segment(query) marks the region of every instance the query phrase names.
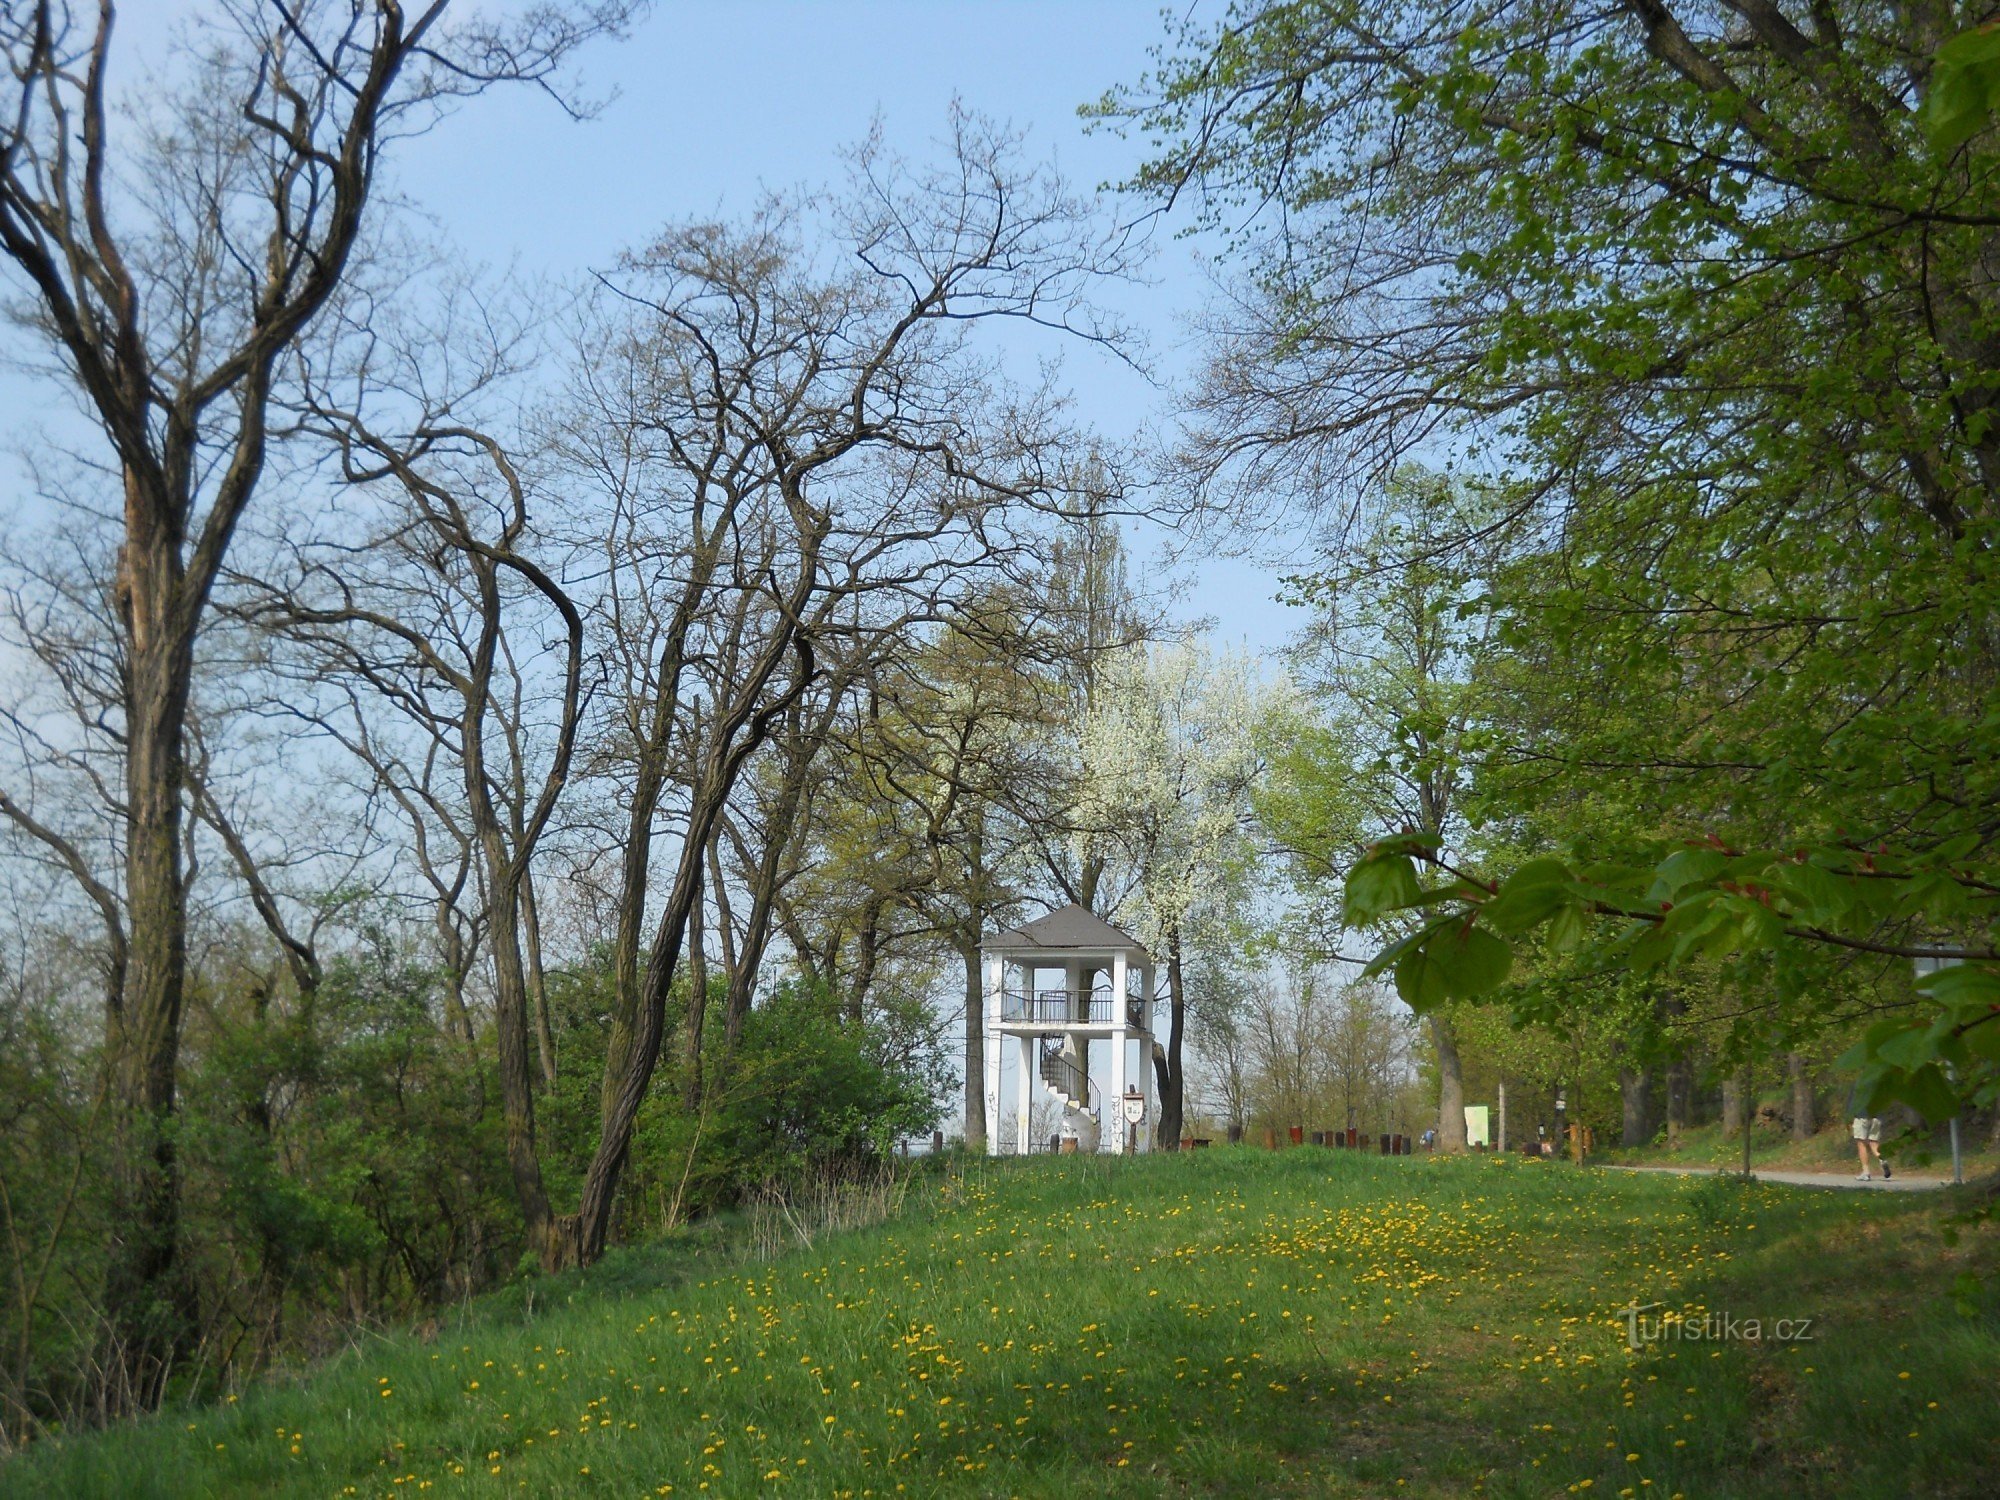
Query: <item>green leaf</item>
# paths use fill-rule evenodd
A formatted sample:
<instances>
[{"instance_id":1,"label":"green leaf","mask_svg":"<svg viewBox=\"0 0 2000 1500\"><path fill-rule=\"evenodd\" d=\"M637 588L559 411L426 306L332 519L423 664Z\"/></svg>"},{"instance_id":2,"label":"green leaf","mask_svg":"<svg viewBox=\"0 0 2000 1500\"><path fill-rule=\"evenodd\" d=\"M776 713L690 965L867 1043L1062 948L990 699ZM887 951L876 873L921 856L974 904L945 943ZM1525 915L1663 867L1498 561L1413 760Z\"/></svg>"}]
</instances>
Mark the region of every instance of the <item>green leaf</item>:
<instances>
[{"instance_id":1,"label":"green leaf","mask_svg":"<svg viewBox=\"0 0 2000 1500\"><path fill-rule=\"evenodd\" d=\"M1502 934L1516 935L1540 924L1574 901L1572 876L1563 862L1549 857L1528 861L1504 881L1499 890L1481 909L1481 920Z\"/></svg>"},{"instance_id":2,"label":"green leaf","mask_svg":"<svg viewBox=\"0 0 2000 1500\"><path fill-rule=\"evenodd\" d=\"M1940 1068L1934 1064L1928 1064L1906 1076L1895 1085L1894 1094L1919 1112L1928 1123L1937 1123L1950 1118L1958 1109L1958 1096Z\"/></svg>"},{"instance_id":3,"label":"green leaf","mask_svg":"<svg viewBox=\"0 0 2000 1500\"><path fill-rule=\"evenodd\" d=\"M1898 1033L1883 1040L1873 1047L1874 1055L1883 1062L1904 1070L1913 1070L1930 1062L1936 1056L1936 1042L1929 1027L1919 1023L1909 1023Z\"/></svg>"},{"instance_id":4,"label":"green leaf","mask_svg":"<svg viewBox=\"0 0 2000 1500\"><path fill-rule=\"evenodd\" d=\"M1729 863L1729 857L1720 851L1711 849L1684 849L1671 856L1657 867L1653 886L1647 895L1650 900L1671 899L1687 887L1712 880L1722 873Z\"/></svg>"},{"instance_id":5,"label":"green leaf","mask_svg":"<svg viewBox=\"0 0 2000 1500\"><path fill-rule=\"evenodd\" d=\"M2000 97L2000 31L1983 27L1960 34L1940 46L1934 61L1929 89L1921 113L1921 123L1935 150L1944 155L1952 152L1990 124L1996 97Z\"/></svg>"},{"instance_id":6,"label":"green leaf","mask_svg":"<svg viewBox=\"0 0 2000 1500\"><path fill-rule=\"evenodd\" d=\"M1853 883L1815 864L1805 863L1787 868L1778 884L1792 909L1813 925L1822 926L1837 921L1855 905Z\"/></svg>"},{"instance_id":7,"label":"green leaf","mask_svg":"<svg viewBox=\"0 0 2000 1500\"><path fill-rule=\"evenodd\" d=\"M1961 1042L1969 1054L1990 1063L2000 1064L2000 1012L1976 1020L1966 1027L1961 1036Z\"/></svg>"},{"instance_id":8,"label":"green leaf","mask_svg":"<svg viewBox=\"0 0 2000 1500\"><path fill-rule=\"evenodd\" d=\"M1512 950L1506 942L1478 926L1460 925L1456 929L1441 932L1425 945L1424 951L1440 969L1447 992L1454 998L1470 999L1494 990L1506 981L1512 967Z\"/></svg>"},{"instance_id":9,"label":"green leaf","mask_svg":"<svg viewBox=\"0 0 2000 1500\"><path fill-rule=\"evenodd\" d=\"M1404 853L1374 851L1365 856L1348 874L1344 887L1344 923L1349 927L1366 926L1390 912L1417 904L1423 896L1413 861Z\"/></svg>"},{"instance_id":10,"label":"green leaf","mask_svg":"<svg viewBox=\"0 0 2000 1500\"><path fill-rule=\"evenodd\" d=\"M1418 1016L1424 1014L1449 998L1450 990L1441 967L1430 955L1426 945L1420 943L1412 946L1395 965L1395 983L1399 995Z\"/></svg>"},{"instance_id":11,"label":"green leaf","mask_svg":"<svg viewBox=\"0 0 2000 1500\"><path fill-rule=\"evenodd\" d=\"M1390 970L1412 949L1420 946L1434 928L1426 927L1408 934L1377 953L1362 970L1362 978L1373 977Z\"/></svg>"},{"instance_id":12,"label":"green leaf","mask_svg":"<svg viewBox=\"0 0 2000 1500\"><path fill-rule=\"evenodd\" d=\"M1953 963L1920 977L1916 982L1916 988L1942 1004L1956 1008L1965 1004L1980 1005L2000 1004L2000 973L1982 965L1965 963Z\"/></svg>"},{"instance_id":13,"label":"green leaf","mask_svg":"<svg viewBox=\"0 0 2000 1500\"><path fill-rule=\"evenodd\" d=\"M1588 936L1589 918L1580 905L1567 905L1557 911L1549 925L1546 937L1550 945L1558 951L1567 951L1580 946Z\"/></svg>"}]
</instances>

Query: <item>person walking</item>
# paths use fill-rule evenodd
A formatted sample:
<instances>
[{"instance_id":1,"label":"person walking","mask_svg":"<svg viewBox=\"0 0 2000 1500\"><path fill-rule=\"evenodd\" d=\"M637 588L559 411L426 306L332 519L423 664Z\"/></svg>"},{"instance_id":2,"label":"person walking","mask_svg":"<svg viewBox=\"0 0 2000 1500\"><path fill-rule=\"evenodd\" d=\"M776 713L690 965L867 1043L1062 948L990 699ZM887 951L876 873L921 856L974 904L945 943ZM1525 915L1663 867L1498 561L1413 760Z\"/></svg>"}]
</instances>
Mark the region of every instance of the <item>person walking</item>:
<instances>
[{"instance_id":1,"label":"person walking","mask_svg":"<svg viewBox=\"0 0 2000 1500\"><path fill-rule=\"evenodd\" d=\"M1864 1182L1872 1181L1871 1165L1879 1167L1884 1181L1892 1180L1892 1170L1880 1153L1882 1122L1880 1118L1853 1112L1858 1108L1857 1100L1850 1095L1851 1134L1855 1144L1860 1167L1858 1179Z\"/></svg>"}]
</instances>

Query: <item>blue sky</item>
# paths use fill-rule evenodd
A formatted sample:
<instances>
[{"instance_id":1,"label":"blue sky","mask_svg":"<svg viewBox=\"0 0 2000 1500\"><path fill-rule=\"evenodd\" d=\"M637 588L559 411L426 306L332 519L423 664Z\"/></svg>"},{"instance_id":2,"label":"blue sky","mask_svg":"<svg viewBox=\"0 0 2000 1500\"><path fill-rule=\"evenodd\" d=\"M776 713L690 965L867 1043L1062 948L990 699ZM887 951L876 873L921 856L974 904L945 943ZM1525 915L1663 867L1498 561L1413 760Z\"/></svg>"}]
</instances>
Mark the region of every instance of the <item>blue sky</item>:
<instances>
[{"instance_id":1,"label":"blue sky","mask_svg":"<svg viewBox=\"0 0 2000 1500\"><path fill-rule=\"evenodd\" d=\"M595 119L574 123L551 101L522 88L503 89L468 104L428 136L402 145L392 180L471 259L565 280L602 266L673 218L747 211L762 189L818 184L838 177L840 148L860 139L879 116L887 143L913 158L927 154L953 100L1029 131L1029 144L1085 187L1127 175L1140 149L1110 133L1086 134L1076 107L1141 74L1169 23L1148 0L663 0L627 43L595 45L581 61L588 91L616 96ZM1116 442L1165 412L1170 381L1190 360L1182 322L1202 301L1205 285L1194 245L1161 234L1149 288L1123 288L1112 299L1149 340L1156 384L1091 348L1072 347L1062 365L1082 418ZM1151 565L1159 535L1133 534L1134 573L1169 597L1181 618L1214 617L1219 641L1268 652L1293 628L1292 613L1274 602L1275 570L1221 559L1187 561L1171 579ZM120 11L126 57L146 58L195 0L144 0ZM0 442L47 405L14 378L1 383ZM1137 203L1111 203L1112 212L1137 213Z\"/></svg>"},{"instance_id":2,"label":"blue sky","mask_svg":"<svg viewBox=\"0 0 2000 1500\"><path fill-rule=\"evenodd\" d=\"M1086 186L1122 179L1139 160L1138 146L1109 132L1086 133L1076 109L1118 83L1137 81L1168 28L1159 6L1146 0L682 0L661 4L626 44L593 48L581 65L587 87L618 94L596 119L573 124L551 102L514 89L487 95L406 152L400 174L410 194L438 216L447 232L479 257L561 277L604 264L672 217L747 210L761 189L818 184L839 176L839 153L880 120L887 142L914 158L927 152L954 100L1029 132L1030 148L1053 157L1072 180ZM1185 562L1171 584L1149 566L1159 539L1134 534L1134 571L1161 587L1182 618L1213 617L1219 641L1268 652L1294 627L1292 612L1276 604L1274 569L1225 559ZM1206 294L1196 246L1161 234L1148 288L1123 289L1114 299L1148 337L1156 376L1169 383L1190 359L1182 322ZM1170 393L1103 354L1077 346L1063 357L1082 417L1116 440L1164 411ZM1111 203L1112 212L1137 214L1138 203Z\"/></svg>"}]
</instances>

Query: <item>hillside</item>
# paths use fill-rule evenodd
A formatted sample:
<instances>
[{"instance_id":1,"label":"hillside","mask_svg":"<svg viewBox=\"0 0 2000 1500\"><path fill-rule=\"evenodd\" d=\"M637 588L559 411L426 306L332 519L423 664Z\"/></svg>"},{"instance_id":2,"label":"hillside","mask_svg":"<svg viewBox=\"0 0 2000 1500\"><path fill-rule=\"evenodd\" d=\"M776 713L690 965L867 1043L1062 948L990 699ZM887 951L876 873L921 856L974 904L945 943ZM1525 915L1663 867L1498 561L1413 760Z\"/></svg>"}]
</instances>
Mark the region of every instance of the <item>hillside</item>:
<instances>
[{"instance_id":1,"label":"hillside","mask_svg":"<svg viewBox=\"0 0 2000 1500\"><path fill-rule=\"evenodd\" d=\"M1938 1201L1612 1174L1507 1160L1386 1160L1306 1150L1107 1160L974 1161L918 1184L896 1220L764 1260L677 1242L622 1257L586 1276L493 1300L435 1332L353 1351L299 1384L263 1386L225 1405L40 1448L0 1470L5 1495L681 1495L1190 1494L1852 1496L1985 1494L1999 1454L1989 1382L2000 1358L1991 1230L1942 1243ZM1803 1342L1663 1340L1629 1352L1621 1309L1636 1301L1717 1317L1813 1320Z\"/></svg>"}]
</instances>

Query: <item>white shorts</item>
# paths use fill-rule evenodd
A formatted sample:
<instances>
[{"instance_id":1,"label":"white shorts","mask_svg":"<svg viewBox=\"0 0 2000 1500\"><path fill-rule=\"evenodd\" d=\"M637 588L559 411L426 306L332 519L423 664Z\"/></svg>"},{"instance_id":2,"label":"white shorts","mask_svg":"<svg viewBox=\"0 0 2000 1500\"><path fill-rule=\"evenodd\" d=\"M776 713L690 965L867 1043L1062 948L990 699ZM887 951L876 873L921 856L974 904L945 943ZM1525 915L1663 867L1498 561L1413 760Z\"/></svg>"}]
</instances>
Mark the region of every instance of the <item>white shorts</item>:
<instances>
[{"instance_id":1,"label":"white shorts","mask_svg":"<svg viewBox=\"0 0 2000 1500\"><path fill-rule=\"evenodd\" d=\"M1879 1142L1882 1134L1882 1121L1877 1117L1856 1117L1852 1120L1851 1129L1852 1138L1857 1141Z\"/></svg>"}]
</instances>

